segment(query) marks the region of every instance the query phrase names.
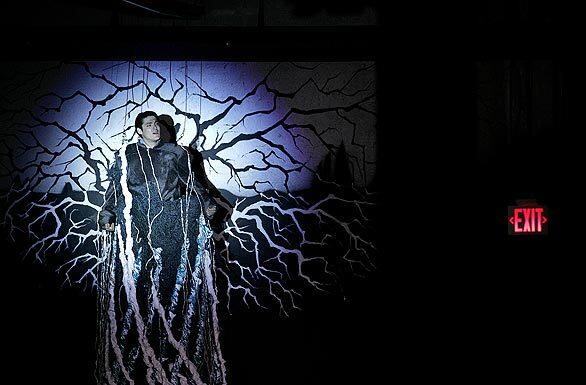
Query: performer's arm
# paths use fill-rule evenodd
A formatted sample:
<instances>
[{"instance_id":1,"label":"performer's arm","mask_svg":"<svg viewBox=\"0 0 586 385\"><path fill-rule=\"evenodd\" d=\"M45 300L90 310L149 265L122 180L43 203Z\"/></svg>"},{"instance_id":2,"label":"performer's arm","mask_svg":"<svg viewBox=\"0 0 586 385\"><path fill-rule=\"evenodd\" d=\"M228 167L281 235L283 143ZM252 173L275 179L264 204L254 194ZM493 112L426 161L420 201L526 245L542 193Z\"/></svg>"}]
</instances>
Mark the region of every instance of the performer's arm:
<instances>
[{"instance_id":1,"label":"performer's arm","mask_svg":"<svg viewBox=\"0 0 586 385\"><path fill-rule=\"evenodd\" d=\"M196 176L195 170L198 165L194 162L193 156L189 153L189 149L183 148L184 150L178 162L179 177L182 183L189 189L193 190L201 197L207 218L210 218L214 215L217 209L214 201L208 189ZM187 186L191 172L191 180L190 186Z\"/></svg>"}]
</instances>

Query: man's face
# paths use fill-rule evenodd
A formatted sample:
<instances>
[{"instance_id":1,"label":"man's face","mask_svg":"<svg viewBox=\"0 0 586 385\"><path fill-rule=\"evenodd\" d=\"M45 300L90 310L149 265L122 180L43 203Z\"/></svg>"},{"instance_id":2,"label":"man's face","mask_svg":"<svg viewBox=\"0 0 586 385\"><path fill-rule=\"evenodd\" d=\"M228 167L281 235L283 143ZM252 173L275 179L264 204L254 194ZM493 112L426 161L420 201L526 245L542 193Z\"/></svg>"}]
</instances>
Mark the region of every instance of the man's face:
<instances>
[{"instance_id":1,"label":"man's face","mask_svg":"<svg viewBox=\"0 0 586 385\"><path fill-rule=\"evenodd\" d=\"M151 142L155 142L160 140L160 127L157 118L153 116L148 116L143 119L142 128L138 129L139 134L141 134L144 140Z\"/></svg>"}]
</instances>

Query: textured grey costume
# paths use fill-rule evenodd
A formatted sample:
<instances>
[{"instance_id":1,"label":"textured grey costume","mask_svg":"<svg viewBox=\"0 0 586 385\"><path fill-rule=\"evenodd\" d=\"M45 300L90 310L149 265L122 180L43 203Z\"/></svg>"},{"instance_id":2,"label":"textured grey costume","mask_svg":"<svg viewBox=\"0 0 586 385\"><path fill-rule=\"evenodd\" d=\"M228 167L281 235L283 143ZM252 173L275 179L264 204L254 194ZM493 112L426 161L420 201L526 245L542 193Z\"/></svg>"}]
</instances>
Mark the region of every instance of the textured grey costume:
<instances>
[{"instance_id":1,"label":"textured grey costume","mask_svg":"<svg viewBox=\"0 0 586 385\"><path fill-rule=\"evenodd\" d=\"M203 209L212 202L207 192L194 176L191 157L187 149L170 143L159 143L155 148L148 148L142 142L129 144L116 154L116 159L109 173L111 181L99 219L100 226L109 223L116 223L115 232L104 232L100 240L101 255L104 261L100 276L97 378L100 384L225 384L225 368L219 345L219 330L216 312L216 297L211 231Z\"/></svg>"}]
</instances>

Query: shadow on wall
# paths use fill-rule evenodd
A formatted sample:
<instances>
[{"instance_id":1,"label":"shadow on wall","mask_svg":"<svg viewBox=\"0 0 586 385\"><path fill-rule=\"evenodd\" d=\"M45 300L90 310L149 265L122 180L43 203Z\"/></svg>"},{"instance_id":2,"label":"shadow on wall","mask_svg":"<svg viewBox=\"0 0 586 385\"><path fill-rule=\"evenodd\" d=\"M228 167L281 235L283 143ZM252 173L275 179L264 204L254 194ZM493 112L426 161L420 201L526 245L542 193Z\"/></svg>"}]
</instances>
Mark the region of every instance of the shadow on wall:
<instances>
[{"instance_id":1,"label":"shadow on wall","mask_svg":"<svg viewBox=\"0 0 586 385\"><path fill-rule=\"evenodd\" d=\"M193 164L195 176L202 186L207 189L216 204L217 210L210 222L213 230L220 233L224 228L233 211L233 207L229 202L219 191L207 177L204 166L204 159L200 152L189 146L190 156L194 159ZM180 129L180 123L175 124L173 118L168 115L164 114L159 116L159 120L162 129L161 134L161 139L165 142L177 144L177 135Z\"/></svg>"}]
</instances>

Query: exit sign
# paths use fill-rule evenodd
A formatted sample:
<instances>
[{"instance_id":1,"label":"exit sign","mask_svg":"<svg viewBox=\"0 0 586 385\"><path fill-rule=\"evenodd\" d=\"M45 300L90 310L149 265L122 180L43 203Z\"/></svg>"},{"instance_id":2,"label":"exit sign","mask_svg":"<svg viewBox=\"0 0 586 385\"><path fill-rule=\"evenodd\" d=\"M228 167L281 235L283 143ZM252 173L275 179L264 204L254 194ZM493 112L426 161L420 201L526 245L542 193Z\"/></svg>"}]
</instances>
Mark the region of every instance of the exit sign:
<instances>
[{"instance_id":1,"label":"exit sign","mask_svg":"<svg viewBox=\"0 0 586 385\"><path fill-rule=\"evenodd\" d=\"M539 205L533 200L524 200L522 201L517 201L517 206L508 206L508 231L510 235L531 234L546 234L549 220L546 208L545 206Z\"/></svg>"}]
</instances>

